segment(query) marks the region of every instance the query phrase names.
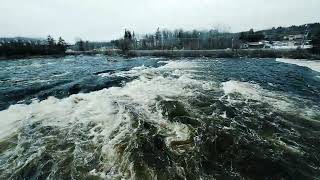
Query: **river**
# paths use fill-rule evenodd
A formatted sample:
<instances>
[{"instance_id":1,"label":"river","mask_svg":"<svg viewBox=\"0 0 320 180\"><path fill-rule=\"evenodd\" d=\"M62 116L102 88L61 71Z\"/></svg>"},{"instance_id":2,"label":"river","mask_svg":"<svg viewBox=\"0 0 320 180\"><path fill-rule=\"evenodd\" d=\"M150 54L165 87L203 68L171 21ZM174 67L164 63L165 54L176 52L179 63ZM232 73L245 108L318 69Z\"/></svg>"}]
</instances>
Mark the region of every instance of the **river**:
<instances>
[{"instance_id":1,"label":"river","mask_svg":"<svg viewBox=\"0 0 320 180\"><path fill-rule=\"evenodd\" d=\"M197 58L164 58L142 57L130 58L103 56L69 56L62 58L49 58L10 60L0 61L0 179L231 179L316 179L320 177L320 82L319 61L301 61L286 59L253 59L249 58L229 59Z\"/></svg>"}]
</instances>

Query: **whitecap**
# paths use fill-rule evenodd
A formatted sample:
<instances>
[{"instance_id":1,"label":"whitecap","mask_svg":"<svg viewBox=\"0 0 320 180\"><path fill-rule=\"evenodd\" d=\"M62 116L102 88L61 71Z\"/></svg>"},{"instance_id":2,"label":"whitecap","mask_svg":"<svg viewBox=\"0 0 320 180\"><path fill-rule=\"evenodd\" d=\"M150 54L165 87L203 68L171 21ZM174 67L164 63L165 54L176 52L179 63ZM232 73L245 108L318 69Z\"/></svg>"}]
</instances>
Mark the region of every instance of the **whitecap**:
<instances>
[{"instance_id":1,"label":"whitecap","mask_svg":"<svg viewBox=\"0 0 320 180\"><path fill-rule=\"evenodd\" d=\"M299 98L298 102L296 96L294 100L290 95L280 92L274 91L270 91L263 88L260 85L253 83L230 80L221 84L221 87L224 92L225 96L228 96L227 100L231 103L243 102L243 99L231 98L230 95L235 94L239 94L246 100L254 100L258 102L266 103L279 110L284 112L288 112L299 115L305 118L312 119L320 114L316 107L309 107L310 102L307 99Z\"/></svg>"},{"instance_id":2,"label":"whitecap","mask_svg":"<svg viewBox=\"0 0 320 180\"><path fill-rule=\"evenodd\" d=\"M161 129L166 129L168 137L166 139L168 147L174 141L186 141L190 136L190 132L187 126L180 123L173 123L167 120L162 114L160 109L155 108L159 98L165 100L178 98L182 100L194 96L198 88L207 87L200 81L192 79L192 76L186 72L179 75L181 76L161 76L162 71L172 72L175 70L167 67L151 68L141 67L132 69L128 72L120 72L129 75L138 75L138 78L128 83L121 87L113 87L85 94L81 93L63 99L59 99L52 97L42 101L35 101L30 104L18 104L10 106L9 108L0 112L0 140L15 134L19 134L20 129L39 122L42 126L48 126L69 131L83 126L87 127L91 124L95 125L90 130L90 134L94 143L101 144L101 152L104 156L103 167L101 170L92 170L91 174L99 174L106 177L109 176L112 178L117 176L118 171L111 169L117 167L119 159L116 152L115 145L120 142L125 137L132 134L136 131L132 124L143 119L153 124ZM174 62L175 67L191 67L190 63L184 63L180 66L178 62ZM132 113L135 113L140 117L136 120ZM128 161L125 157L121 159ZM97 132L96 129L102 129ZM109 174L105 174L108 170ZM131 162L124 162L129 164Z\"/></svg>"},{"instance_id":3,"label":"whitecap","mask_svg":"<svg viewBox=\"0 0 320 180\"><path fill-rule=\"evenodd\" d=\"M271 105L280 110L287 111L288 109L292 109L292 102L285 96L279 93L266 90L257 84L247 82L243 82L231 80L226 82L222 83L222 89L224 92L226 96L227 94L229 98L228 97L229 102L237 102L237 100L231 99L228 95L234 94L240 94L246 99L257 100L255 101L261 102L265 102Z\"/></svg>"}]
</instances>

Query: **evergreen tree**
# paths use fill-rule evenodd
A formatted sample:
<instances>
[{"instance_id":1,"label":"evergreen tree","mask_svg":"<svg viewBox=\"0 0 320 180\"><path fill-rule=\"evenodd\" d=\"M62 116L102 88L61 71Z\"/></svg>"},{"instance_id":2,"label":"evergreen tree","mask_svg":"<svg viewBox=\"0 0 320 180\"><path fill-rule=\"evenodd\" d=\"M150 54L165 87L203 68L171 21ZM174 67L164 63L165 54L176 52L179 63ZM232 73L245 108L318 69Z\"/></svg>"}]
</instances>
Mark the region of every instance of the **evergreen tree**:
<instances>
[{"instance_id":1,"label":"evergreen tree","mask_svg":"<svg viewBox=\"0 0 320 180\"><path fill-rule=\"evenodd\" d=\"M116 47L117 45L119 49L120 48L123 52L127 52L128 51L132 48L133 40L133 36L130 31L125 29L125 31L124 38L118 41L117 40Z\"/></svg>"},{"instance_id":2,"label":"evergreen tree","mask_svg":"<svg viewBox=\"0 0 320 180\"><path fill-rule=\"evenodd\" d=\"M128 40L132 40L132 35L130 31L128 31Z\"/></svg>"},{"instance_id":3,"label":"evergreen tree","mask_svg":"<svg viewBox=\"0 0 320 180\"><path fill-rule=\"evenodd\" d=\"M55 42L54 38L53 38L49 35L48 34L47 41L48 45L51 47L55 46Z\"/></svg>"},{"instance_id":4,"label":"evergreen tree","mask_svg":"<svg viewBox=\"0 0 320 180\"><path fill-rule=\"evenodd\" d=\"M85 51L84 43L85 42L81 39L76 43L79 51Z\"/></svg>"},{"instance_id":5,"label":"evergreen tree","mask_svg":"<svg viewBox=\"0 0 320 180\"><path fill-rule=\"evenodd\" d=\"M161 44L161 33L159 28L158 27L155 35L156 45L156 47L159 48Z\"/></svg>"},{"instance_id":6,"label":"evergreen tree","mask_svg":"<svg viewBox=\"0 0 320 180\"><path fill-rule=\"evenodd\" d=\"M124 39L128 39L129 37L128 31L125 29Z\"/></svg>"},{"instance_id":7,"label":"evergreen tree","mask_svg":"<svg viewBox=\"0 0 320 180\"><path fill-rule=\"evenodd\" d=\"M60 51L65 52L66 48L67 48L67 44L66 44L65 40L60 37L59 37L57 45Z\"/></svg>"},{"instance_id":8,"label":"evergreen tree","mask_svg":"<svg viewBox=\"0 0 320 180\"><path fill-rule=\"evenodd\" d=\"M66 44L65 40L60 37L59 37L57 45L60 46L66 46Z\"/></svg>"},{"instance_id":9,"label":"evergreen tree","mask_svg":"<svg viewBox=\"0 0 320 180\"><path fill-rule=\"evenodd\" d=\"M132 34L132 38L135 39L135 34L133 30Z\"/></svg>"}]
</instances>

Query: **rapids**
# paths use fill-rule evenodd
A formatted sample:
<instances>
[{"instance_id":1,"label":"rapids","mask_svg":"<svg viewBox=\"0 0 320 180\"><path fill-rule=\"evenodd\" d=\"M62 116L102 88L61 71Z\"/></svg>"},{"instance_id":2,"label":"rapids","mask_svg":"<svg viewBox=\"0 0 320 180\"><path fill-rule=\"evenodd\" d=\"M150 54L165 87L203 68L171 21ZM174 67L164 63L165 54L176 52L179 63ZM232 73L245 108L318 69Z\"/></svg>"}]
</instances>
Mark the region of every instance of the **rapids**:
<instances>
[{"instance_id":1,"label":"rapids","mask_svg":"<svg viewBox=\"0 0 320 180\"><path fill-rule=\"evenodd\" d=\"M320 177L320 72L316 70L320 62L308 62L277 59L226 59L192 58L175 59L147 57L129 58L102 56L70 56L58 59L7 60L0 63L0 179L184 179L316 179Z\"/></svg>"}]
</instances>

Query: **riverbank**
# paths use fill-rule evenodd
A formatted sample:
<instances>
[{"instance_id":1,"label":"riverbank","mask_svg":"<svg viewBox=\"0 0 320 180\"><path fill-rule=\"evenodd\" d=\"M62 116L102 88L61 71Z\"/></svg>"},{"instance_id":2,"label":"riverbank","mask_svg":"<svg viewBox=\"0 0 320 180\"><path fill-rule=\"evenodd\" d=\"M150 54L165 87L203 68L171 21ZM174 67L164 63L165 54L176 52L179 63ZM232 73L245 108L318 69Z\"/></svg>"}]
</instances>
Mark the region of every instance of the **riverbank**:
<instances>
[{"instance_id":1,"label":"riverbank","mask_svg":"<svg viewBox=\"0 0 320 180\"><path fill-rule=\"evenodd\" d=\"M312 54L306 50L286 50L264 49L249 49L233 50L229 50L132 50L126 53L126 55L131 56L150 56L173 57L201 57L224 58L237 58L241 57L256 58L282 58L301 59L320 60L320 55Z\"/></svg>"},{"instance_id":2,"label":"riverbank","mask_svg":"<svg viewBox=\"0 0 320 180\"><path fill-rule=\"evenodd\" d=\"M229 49L213 50L131 50L125 53L120 50L116 49L101 51L76 51L66 52L65 54L47 55L25 55L21 56L21 55L6 57L0 56L0 60L17 59L24 59L47 58L58 58L70 55L94 55L101 54L111 56L124 56L135 57L144 56L167 57L201 57L224 58L239 58L243 57L252 58L282 58L299 59L320 60L320 54L313 54L306 50L294 50L272 49L241 49L233 50Z\"/></svg>"},{"instance_id":3,"label":"riverbank","mask_svg":"<svg viewBox=\"0 0 320 180\"><path fill-rule=\"evenodd\" d=\"M68 55L82 55L80 54L88 55L103 54L113 56L119 55L123 55L132 57L144 56L167 57L202 57L223 58L237 58L241 57L254 58L282 58L301 59L320 60L320 55L313 54L306 50L289 50L267 49L241 49L233 50L229 49L215 50L131 50L125 53L120 50L116 50L98 51L87 51L81 52L79 51L67 52Z\"/></svg>"}]
</instances>

